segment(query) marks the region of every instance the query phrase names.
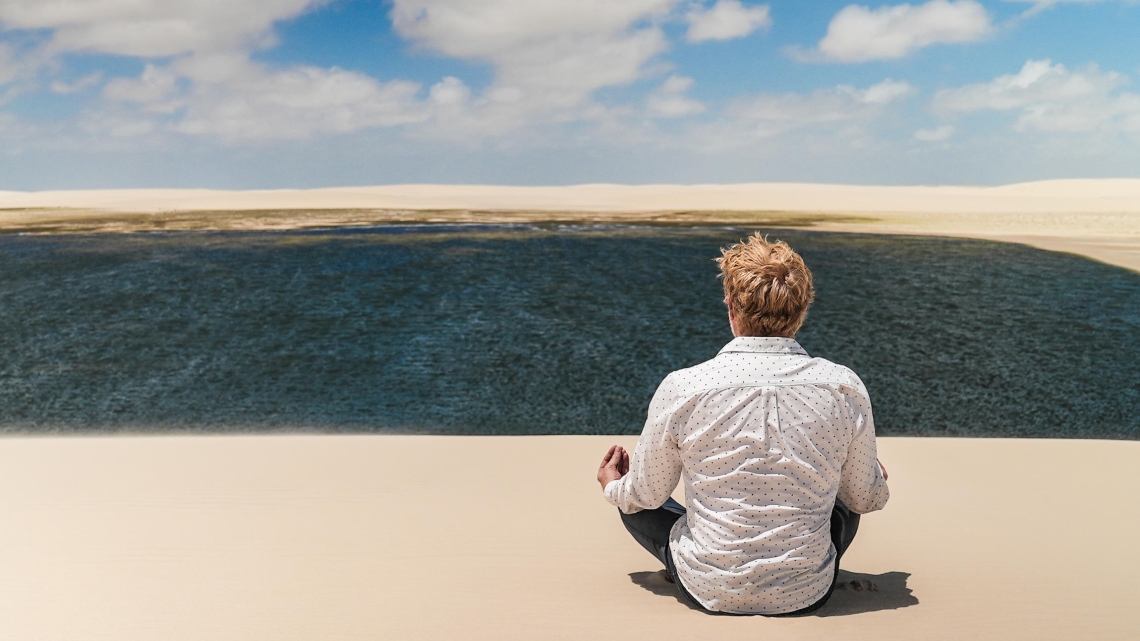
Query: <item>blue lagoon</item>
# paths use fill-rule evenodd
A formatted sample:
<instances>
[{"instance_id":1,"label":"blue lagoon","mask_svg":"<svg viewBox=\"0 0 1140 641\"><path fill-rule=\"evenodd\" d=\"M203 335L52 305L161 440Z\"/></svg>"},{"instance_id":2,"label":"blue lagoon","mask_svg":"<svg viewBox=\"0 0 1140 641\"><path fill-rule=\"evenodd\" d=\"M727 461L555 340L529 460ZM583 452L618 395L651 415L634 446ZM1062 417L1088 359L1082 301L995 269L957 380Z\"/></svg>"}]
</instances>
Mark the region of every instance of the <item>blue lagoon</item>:
<instances>
[{"instance_id":1,"label":"blue lagoon","mask_svg":"<svg viewBox=\"0 0 1140 641\"><path fill-rule=\"evenodd\" d=\"M752 228L584 225L408 226L313 231L22 235L0 236L0 429L23 432L212 431L422 432L456 434L631 434L639 432L650 396L665 373L707 360L730 338L714 262L719 249L753 232ZM874 401L879 434L1140 439L1140 274L1074 256L1009 244L955 239L770 230L801 252L816 276L817 298L799 339L809 352L850 366L862 375Z\"/></svg>"}]
</instances>

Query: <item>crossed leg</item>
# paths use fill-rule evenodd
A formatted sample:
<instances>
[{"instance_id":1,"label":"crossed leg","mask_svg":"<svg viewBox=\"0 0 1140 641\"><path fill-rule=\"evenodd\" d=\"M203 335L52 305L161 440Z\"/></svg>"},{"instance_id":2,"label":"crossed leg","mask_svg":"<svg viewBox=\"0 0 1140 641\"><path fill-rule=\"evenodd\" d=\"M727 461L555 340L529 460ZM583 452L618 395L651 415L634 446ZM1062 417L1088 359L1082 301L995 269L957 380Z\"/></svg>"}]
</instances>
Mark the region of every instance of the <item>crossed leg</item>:
<instances>
[{"instance_id":1,"label":"crossed leg","mask_svg":"<svg viewBox=\"0 0 1140 641\"><path fill-rule=\"evenodd\" d=\"M619 512L624 525L636 541L665 565L668 579L676 585L682 599L697 609L715 614L724 614L707 610L687 591L679 581L669 548L669 536L674 523L685 515L686 509L670 497L660 508L629 514ZM860 516L852 512L841 502L837 500L830 519L830 535L836 551L835 573L830 589L820 600L797 611L771 616L796 616L811 613L822 607L830 597L837 580L840 560L857 533Z\"/></svg>"}]
</instances>

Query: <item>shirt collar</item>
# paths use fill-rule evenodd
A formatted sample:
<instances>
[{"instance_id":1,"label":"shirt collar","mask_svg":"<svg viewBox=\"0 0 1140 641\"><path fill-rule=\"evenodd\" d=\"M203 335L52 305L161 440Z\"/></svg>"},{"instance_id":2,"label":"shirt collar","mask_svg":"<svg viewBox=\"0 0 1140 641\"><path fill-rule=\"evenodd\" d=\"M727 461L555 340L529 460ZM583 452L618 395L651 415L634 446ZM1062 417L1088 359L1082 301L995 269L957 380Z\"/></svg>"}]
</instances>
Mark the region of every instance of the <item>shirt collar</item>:
<instances>
[{"instance_id":1,"label":"shirt collar","mask_svg":"<svg viewBox=\"0 0 1140 641\"><path fill-rule=\"evenodd\" d=\"M761 337L745 336L735 338L720 350L719 354L744 352L759 353L769 353L807 355L807 353L795 339L779 337Z\"/></svg>"}]
</instances>

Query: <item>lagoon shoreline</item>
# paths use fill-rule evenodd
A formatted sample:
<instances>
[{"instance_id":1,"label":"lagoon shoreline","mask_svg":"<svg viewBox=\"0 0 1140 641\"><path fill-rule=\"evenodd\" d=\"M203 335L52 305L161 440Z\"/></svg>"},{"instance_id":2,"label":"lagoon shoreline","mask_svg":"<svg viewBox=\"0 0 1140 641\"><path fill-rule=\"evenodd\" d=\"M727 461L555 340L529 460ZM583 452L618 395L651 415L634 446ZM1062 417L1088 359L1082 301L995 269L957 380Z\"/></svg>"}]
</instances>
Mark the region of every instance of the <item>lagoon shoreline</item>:
<instances>
[{"instance_id":1,"label":"lagoon shoreline","mask_svg":"<svg viewBox=\"0 0 1140 641\"><path fill-rule=\"evenodd\" d=\"M450 185L406 185L290 190L237 191L158 189L33 192L0 192L0 233L116 233L152 231L291 230L407 224L582 224L729 225L771 229L790 228L837 232L960 237L1018 243L1052 251L1072 253L1140 272L1140 180L1111 180L1058 180L994 187L887 187L777 183L732 185L582 185L562 187L525 187Z\"/></svg>"}]
</instances>

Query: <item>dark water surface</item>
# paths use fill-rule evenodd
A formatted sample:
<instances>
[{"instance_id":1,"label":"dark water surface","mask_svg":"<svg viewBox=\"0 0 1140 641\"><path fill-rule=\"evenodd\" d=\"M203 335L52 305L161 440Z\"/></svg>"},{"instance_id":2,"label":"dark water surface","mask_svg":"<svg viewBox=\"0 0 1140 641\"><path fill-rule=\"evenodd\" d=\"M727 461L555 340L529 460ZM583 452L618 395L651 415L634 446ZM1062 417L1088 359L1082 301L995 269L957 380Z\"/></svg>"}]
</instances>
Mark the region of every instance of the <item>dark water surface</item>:
<instances>
[{"instance_id":1,"label":"dark water surface","mask_svg":"<svg viewBox=\"0 0 1140 641\"><path fill-rule=\"evenodd\" d=\"M637 433L656 384L671 370L706 361L730 338L712 257L751 230L605 227L420 227L312 232L252 232L0 237L0 429L34 431L315 429L329 431L420 431L473 434ZM800 251L816 275L817 301L799 338L809 352L853 367L870 388L880 434L1140 438L1140 275L1073 256L981 241L774 231Z\"/></svg>"}]
</instances>

